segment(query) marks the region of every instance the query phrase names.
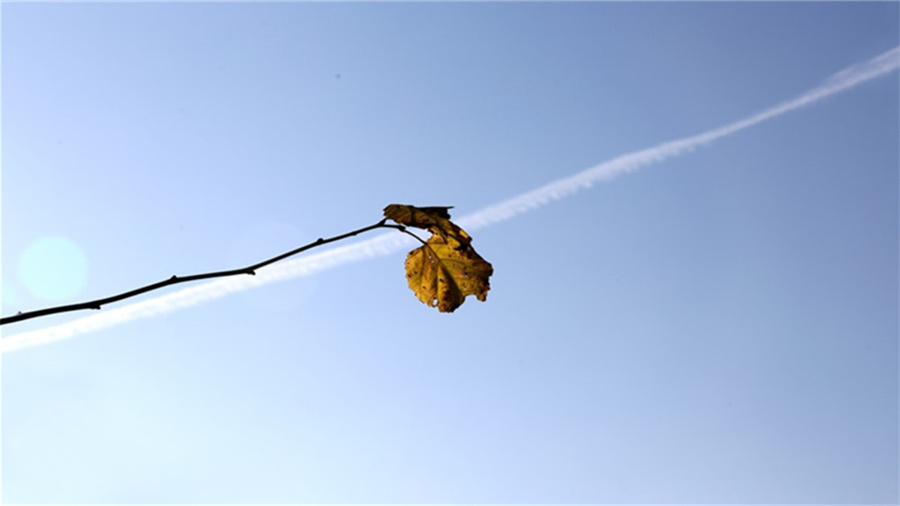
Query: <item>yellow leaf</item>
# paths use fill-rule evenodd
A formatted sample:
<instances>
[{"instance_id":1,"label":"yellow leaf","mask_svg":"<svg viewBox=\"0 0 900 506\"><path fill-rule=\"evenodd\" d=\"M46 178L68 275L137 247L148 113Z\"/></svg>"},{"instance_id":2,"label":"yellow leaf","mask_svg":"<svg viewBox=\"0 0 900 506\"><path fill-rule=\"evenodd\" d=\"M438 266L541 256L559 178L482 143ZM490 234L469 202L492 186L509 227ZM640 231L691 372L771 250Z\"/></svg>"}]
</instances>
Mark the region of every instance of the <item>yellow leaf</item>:
<instances>
[{"instance_id":1,"label":"yellow leaf","mask_svg":"<svg viewBox=\"0 0 900 506\"><path fill-rule=\"evenodd\" d=\"M485 301L490 288L489 279L493 272L491 264L482 258L471 246L471 237L462 229L450 221L449 207L427 207L421 208L405 205L393 204L385 207L385 216L400 224L426 229L432 232L432 236L420 247L410 252L406 260L406 274L409 286L422 302L443 312L452 312L462 304L468 295L474 295L481 301Z\"/></svg>"},{"instance_id":2,"label":"yellow leaf","mask_svg":"<svg viewBox=\"0 0 900 506\"><path fill-rule=\"evenodd\" d=\"M452 312L462 304L468 295L475 295L479 300L484 301L490 288L489 279L493 271L491 264L484 260L470 247L461 250L449 245L440 235L433 235L427 243L409 253L405 264L409 286L420 300L432 307L436 307L442 312Z\"/></svg>"}]
</instances>

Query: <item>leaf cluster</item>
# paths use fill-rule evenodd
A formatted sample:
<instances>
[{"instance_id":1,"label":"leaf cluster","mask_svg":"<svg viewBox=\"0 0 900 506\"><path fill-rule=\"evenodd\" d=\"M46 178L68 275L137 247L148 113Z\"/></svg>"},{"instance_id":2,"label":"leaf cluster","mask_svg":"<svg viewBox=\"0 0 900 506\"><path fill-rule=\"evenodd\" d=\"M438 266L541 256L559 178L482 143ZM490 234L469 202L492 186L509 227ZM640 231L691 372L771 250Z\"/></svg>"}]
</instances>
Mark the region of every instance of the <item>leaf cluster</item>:
<instances>
[{"instance_id":1,"label":"leaf cluster","mask_svg":"<svg viewBox=\"0 0 900 506\"><path fill-rule=\"evenodd\" d=\"M405 263L408 284L420 301L443 312L452 312L463 304L467 295L475 295L478 300L485 301L490 288L489 279L493 272L493 266L481 257L472 246L469 234L450 220L449 207L417 207L409 205L391 204L384 209L384 216L399 224L428 230L433 235L426 241L422 241L422 246L410 252Z\"/></svg>"}]
</instances>

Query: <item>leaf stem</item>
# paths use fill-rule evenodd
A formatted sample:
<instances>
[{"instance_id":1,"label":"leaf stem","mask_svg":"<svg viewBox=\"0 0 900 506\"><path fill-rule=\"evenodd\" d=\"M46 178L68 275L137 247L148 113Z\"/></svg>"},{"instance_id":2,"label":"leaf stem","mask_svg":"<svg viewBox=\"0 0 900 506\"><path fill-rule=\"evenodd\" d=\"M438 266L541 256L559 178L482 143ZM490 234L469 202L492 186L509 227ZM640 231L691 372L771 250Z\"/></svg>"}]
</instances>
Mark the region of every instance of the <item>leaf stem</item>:
<instances>
[{"instance_id":1,"label":"leaf stem","mask_svg":"<svg viewBox=\"0 0 900 506\"><path fill-rule=\"evenodd\" d=\"M326 244L348 238L362 233L381 228L391 228L412 235L421 241L421 239L409 232L401 225L388 224L386 218L374 224L343 234L328 238L319 238L315 241L258 263L242 268L183 276L174 275L167 279L108 297L85 302L52 307L28 312L20 312L11 316L0 318L0 325L8 324L53 314L89 309L99 310L103 306L171 285L206 279L246 274L255 276L255 271L266 266L310 249Z\"/></svg>"},{"instance_id":2,"label":"leaf stem","mask_svg":"<svg viewBox=\"0 0 900 506\"><path fill-rule=\"evenodd\" d=\"M428 243L417 235L411 232L404 226L400 225L401 226L394 227L396 228L401 232L405 233L411 236L417 240L421 243L426 246L428 246Z\"/></svg>"}]
</instances>

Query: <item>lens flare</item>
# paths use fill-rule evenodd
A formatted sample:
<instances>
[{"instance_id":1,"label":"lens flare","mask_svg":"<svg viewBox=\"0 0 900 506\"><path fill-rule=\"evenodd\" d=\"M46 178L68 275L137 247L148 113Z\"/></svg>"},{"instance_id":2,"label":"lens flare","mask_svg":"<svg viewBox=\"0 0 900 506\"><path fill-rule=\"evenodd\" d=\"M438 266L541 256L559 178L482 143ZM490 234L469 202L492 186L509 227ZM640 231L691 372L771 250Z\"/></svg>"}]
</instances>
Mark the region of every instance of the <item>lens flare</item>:
<instances>
[{"instance_id":1,"label":"lens flare","mask_svg":"<svg viewBox=\"0 0 900 506\"><path fill-rule=\"evenodd\" d=\"M87 260L83 252L71 241L63 237L45 236L33 242L23 251L19 260L18 271L21 281L29 293L38 298L49 301L62 301L73 297L84 287L87 280Z\"/></svg>"}]
</instances>

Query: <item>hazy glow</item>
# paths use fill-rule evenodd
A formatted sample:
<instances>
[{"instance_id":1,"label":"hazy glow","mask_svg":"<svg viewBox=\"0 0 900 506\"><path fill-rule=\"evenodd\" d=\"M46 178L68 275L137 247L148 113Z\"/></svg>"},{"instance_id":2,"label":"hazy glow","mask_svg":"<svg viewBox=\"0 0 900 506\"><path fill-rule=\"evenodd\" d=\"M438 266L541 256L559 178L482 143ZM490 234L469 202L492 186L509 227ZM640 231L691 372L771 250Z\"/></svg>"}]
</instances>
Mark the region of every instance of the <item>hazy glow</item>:
<instances>
[{"instance_id":1,"label":"hazy glow","mask_svg":"<svg viewBox=\"0 0 900 506\"><path fill-rule=\"evenodd\" d=\"M462 226L472 230L509 219L625 173L684 154L718 139L815 102L896 70L900 64L900 46L864 62L851 66L831 76L819 86L793 99L731 124L693 136L665 143L643 150L627 154L478 211L455 220ZM234 292L273 282L306 275L346 263L390 254L409 247L414 240L393 232L350 245L336 248L270 266L259 271L257 275L228 278L184 288L175 292L108 310L67 323L11 336L2 340L3 353L71 337L130 321L187 307Z\"/></svg>"},{"instance_id":2,"label":"hazy glow","mask_svg":"<svg viewBox=\"0 0 900 506\"><path fill-rule=\"evenodd\" d=\"M63 237L48 236L37 239L23 251L18 263L18 273L27 290L34 296L49 301L61 301L76 295L85 285L87 278L87 260L82 251L71 241Z\"/></svg>"}]
</instances>

